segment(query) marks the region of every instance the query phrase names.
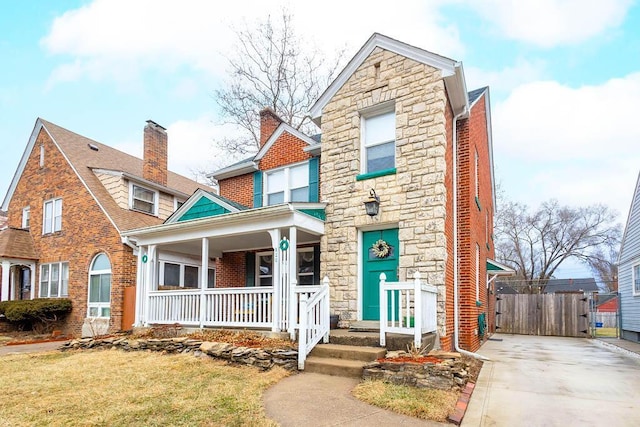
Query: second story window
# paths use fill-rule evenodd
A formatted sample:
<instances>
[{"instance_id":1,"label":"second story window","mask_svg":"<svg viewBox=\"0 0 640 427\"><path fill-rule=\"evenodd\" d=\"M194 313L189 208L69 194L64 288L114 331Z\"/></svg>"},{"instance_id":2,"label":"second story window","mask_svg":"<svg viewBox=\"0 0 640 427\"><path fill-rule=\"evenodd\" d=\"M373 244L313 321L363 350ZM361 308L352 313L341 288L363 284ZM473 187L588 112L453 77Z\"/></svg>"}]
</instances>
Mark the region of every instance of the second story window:
<instances>
[{"instance_id":1,"label":"second story window","mask_svg":"<svg viewBox=\"0 0 640 427\"><path fill-rule=\"evenodd\" d=\"M23 208L22 213L22 222L21 227L24 229L29 229L30 227L30 207L26 206L28 207Z\"/></svg>"},{"instance_id":2,"label":"second story window","mask_svg":"<svg viewBox=\"0 0 640 427\"><path fill-rule=\"evenodd\" d=\"M309 164L306 162L297 165L266 172L265 177L265 205L273 205L291 202L309 202Z\"/></svg>"},{"instance_id":3,"label":"second story window","mask_svg":"<svg viewBox=\"0 0 640 427\"><path fill-rule=\"evenodd\" d=\"M45 202L43 212L43 234L47 234L59 231L61 230L62 218L62 199L53 199Z\"/></svg>"},{"instance_id":4,"label":"second story window","mask_svg":"<svg viewBox=\"0 0 640 427\"><path fill-rule=\"evenodd\" d=\"M132 183L130 190L131 195L130 202L131 209L142 212L154 215L157 215L157 192Z\"/></svg>"},{"instance_id":5,"label":"second story window","mask_svg":"<svg viewBox=\"0 0 640 427\"><path fill-rule=\"evenodd\" d=\"M362 160L363 164L363 173L373 173L388 170L395 168L395 133L396 129L395 116L395 111L390 111L382 114L363 117L361 130L362 134L363 156Z\"/></svg>"}]
</instances>

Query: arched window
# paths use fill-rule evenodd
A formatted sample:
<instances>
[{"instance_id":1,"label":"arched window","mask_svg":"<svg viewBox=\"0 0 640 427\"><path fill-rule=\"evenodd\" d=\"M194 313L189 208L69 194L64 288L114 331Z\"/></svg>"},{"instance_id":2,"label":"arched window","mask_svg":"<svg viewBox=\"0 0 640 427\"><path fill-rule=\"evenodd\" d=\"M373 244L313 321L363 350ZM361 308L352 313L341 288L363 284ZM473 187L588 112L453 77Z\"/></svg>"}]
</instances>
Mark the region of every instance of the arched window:
<instances>
[{"instance_id":1,"label":"arched window","mask_svg":"<svg viewBox=\"0 0 640 427\"><path fill-rule=\"evenodd\" d=\"M89 292L88 317L93 317L110 318L110 301L111 279L111 267L110 262L106 254L102 253L95 257L91 265L89 277Z\"/></svg>"}]
</instances>

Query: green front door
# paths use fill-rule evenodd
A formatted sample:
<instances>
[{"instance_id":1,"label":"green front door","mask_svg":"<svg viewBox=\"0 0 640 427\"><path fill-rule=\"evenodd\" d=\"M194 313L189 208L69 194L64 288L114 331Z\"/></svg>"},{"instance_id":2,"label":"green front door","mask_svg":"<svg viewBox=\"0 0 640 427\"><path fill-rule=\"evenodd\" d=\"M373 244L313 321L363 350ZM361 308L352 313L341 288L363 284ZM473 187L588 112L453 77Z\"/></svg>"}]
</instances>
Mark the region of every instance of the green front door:
<instances>
[{"instance_id":1,"label":"green front door","mask_svg":"<svg viewBox=\"0 0 640 427\"><path fill-rule=\"evenodd\" d=\"M379 320L380 314L380 308L379 303L380 295L379 288L380 274L385 272L387 281L397 281L398 257L399 248L398 241L398 228L378 231L364 232L362 241L363 243L363 260L362 264L363 268L362 274L363 282L362 308L363 320Z\"/></svg>"}]
</instances>

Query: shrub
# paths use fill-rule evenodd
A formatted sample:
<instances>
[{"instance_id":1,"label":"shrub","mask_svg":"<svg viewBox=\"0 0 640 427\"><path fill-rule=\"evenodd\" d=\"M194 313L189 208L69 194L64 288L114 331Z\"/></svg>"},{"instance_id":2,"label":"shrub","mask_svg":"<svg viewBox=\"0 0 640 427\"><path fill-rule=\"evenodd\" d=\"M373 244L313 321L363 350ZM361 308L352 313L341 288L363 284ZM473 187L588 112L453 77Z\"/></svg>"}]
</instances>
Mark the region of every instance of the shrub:
<instances>
[{"instance_id":1,"label":"shrub","mask_svg":"<svg viewBox=\"0 0 640 427\"><path fill-rule=\"evenodd\" d=\"M13 323L17 323L23 327L35 330L40 329L44 331L48 329L70 312L72 308L72 303L70 299L62 298L60 299L45 299L23 300L7 301L0 303L0 314L4 314L7 320Z\"/></svg>"}]
</instances>

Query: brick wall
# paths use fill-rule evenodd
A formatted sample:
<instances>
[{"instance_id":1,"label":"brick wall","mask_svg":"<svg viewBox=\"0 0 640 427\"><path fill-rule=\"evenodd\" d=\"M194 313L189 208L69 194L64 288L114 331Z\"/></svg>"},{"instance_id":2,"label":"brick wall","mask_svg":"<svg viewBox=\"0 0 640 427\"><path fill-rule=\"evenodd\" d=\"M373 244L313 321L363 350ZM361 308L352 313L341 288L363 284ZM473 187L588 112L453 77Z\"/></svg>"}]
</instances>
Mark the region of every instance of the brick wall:
<instances>
[{"instance_id":1,"label":"brick wall","mask_svg":"<svg viewBox=\"0 0 640 427\"><path fill-rule=\"evenodd\" d=\"M36 297L39 293L40 263L69 262L69 297L73 302L73 309L64 328L64 333L79 334L87 312L88 277L91 260L102 251L109 256L112 266L111 310L110 331L121 330L123 287L135 285L135 259L130 248L122 245L119 234L103 213L95 201L87 191L45 131L41 131L30 154L9 206L9 224L14 227L20 227L23 207L30 206L31 221L30 228L36 250L40 257L39 263L36 269ZM62 231L42 236L43 202L53 198L62 198ZM45 154L44 168L39 166L41 144L44 146Z\"/></svg>"},{"instance_id":2,"label":"brick wall","mask_svg":"<svg viewBox=\"0 0 640 427\"><path fill-rule=\"evenodd\" d=\"M478 315L483 312L487 313L489 326L495 328L495 311L486 286L486 259L495 257L491 236L493 232L493 200L486 120L485 100L484 96L473 106L469 118L459 122L458 139L458 176L459 253L460 344L462 348L472 351L477 350L481 344L478 335ZM478 199L476 202L476 151L478 155ZM476 271L476 244L479 248L479 269ZM477 278L479 282L479 294L476 296L476 282ZM476 301L480 301L481 307L476 306Z\"/></svg>"},{"instance_id":3,"label":"brick wall","mask_svg":"<svg viewBox=\"0 0 640 427\"><path fill-rule=\"evenodd\" d=\"M454 248L453 227L454 223L453 210L453 197L449 196L446 201L446 208L447 214L445 226L447 261L445 267L445 283L444 292L441 291L438 298L439 304L438 308L440 345L442 349L450 351L454 349L453 341L454 321L454 297L453 293L454 281ZM447 99L445 111L447 149L445 153L446 170L445 179L445 186L448 195L453 195L454 188L453 183L453 135L452 131L453 121L453 113L450 104Z\"/></svg>"},{"instance_id":4,"label":"brick wall","mask_svg":"<svg viewBox=\"0 0 640 427\"><path fill-rule=\"evenodd\" d=\"M246 279L245 278L246 262L245 257L245 252L233 252L231 253L223 253L223 257L216 261L216 287L244 287Z\"/></svg>"}]
</instances>

